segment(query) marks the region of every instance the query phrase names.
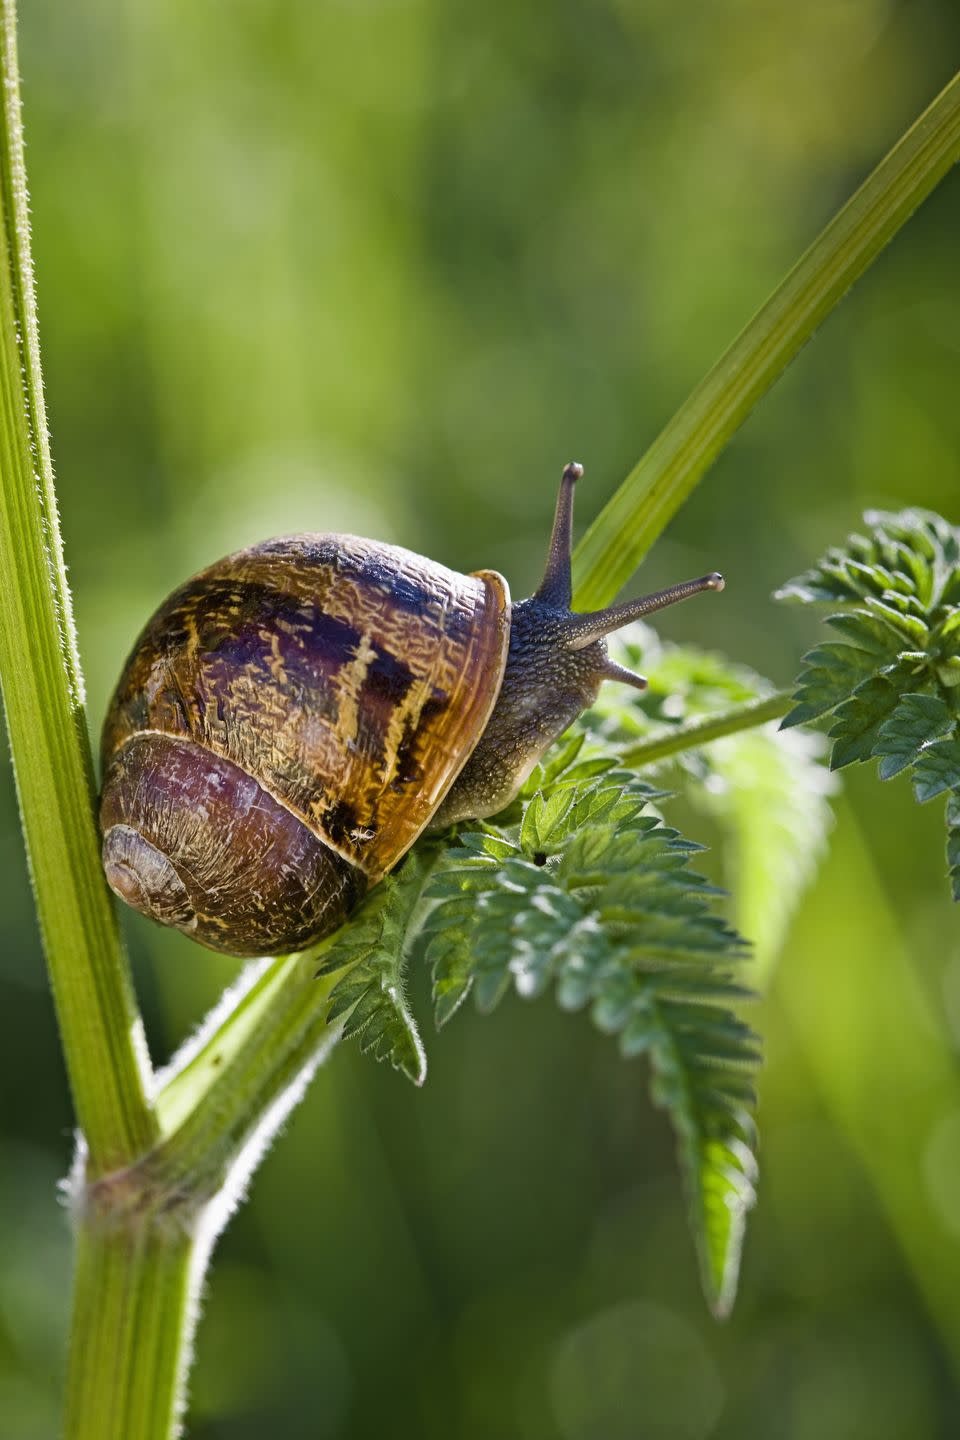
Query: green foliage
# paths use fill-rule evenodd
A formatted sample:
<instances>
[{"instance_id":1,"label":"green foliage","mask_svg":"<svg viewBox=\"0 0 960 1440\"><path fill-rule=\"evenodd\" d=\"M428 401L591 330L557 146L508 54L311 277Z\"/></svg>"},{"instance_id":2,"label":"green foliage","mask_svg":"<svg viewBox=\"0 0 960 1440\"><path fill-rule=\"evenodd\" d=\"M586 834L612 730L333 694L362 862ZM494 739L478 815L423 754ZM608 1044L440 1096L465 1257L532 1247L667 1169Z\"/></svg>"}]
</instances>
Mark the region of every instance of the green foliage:
<instances>
[{"instance_id":1,"label":"green foliage","mask_svg":"<svg viewBox=\"0 0 960 1440\"><path fill-rule=\"evenodd\" d=\"M656 764L652 774L683 794L693 806L719 823L727 841L721 852L739 929L750 937L757 966L755 977L769 972L781 948L792 915L824 852L832 816L828 796L837 786L822 762L823 738L809 732L779 733L773 723L682 751ZM627 748L644 738L668 733L688 722L771 694L772 686L751 669L695 647L664 643L648 626L636 625L613 643L617 659L648 676L648 690L630 693L628 704L618 687L606 686L587 721L607 745Z\"/></svg>"},{"instance_id":2,"label":"green foliage","mask_svg":"<svg viewBox=\"0 0 960 1440\"><path fill-rule=\"evenodd\" d=\"M953 793L947 801L947 863L953 898L960 901L960 797Z\"/></svg>"},{"instance_id":3,"label":"green foliage","mask_svg":"<svg viewBox=\"0 0 960 1440\"><path fill-rule=\"evenodd\" d=\"M624 1057L649 1056L654 1102L667 1109L674 1124L706 1295L717 1314L727 1314L734 1298L746 1212L753 1201L752 1071L760 1060L757 1039L729 1007L748 993L732 978L747 949L742 939L712 908L717 892L690 868L690 856L702 847L685 840L650 808L664 794L622 770L610 756L581 759L582 734L530 778L520 802L497 824L466 830L427 886L435 903L425 922L428 959L433 967L437 1020L444 1024L471 990L480 1010L491 1011L511 986L523 997L535 997L553 985L560 1005L569 1010L588 1008L599 1029L617 1036Z\"/></svg>"},{"instance_id":4,"label":"green foliage","mask_svg":"<svg viewBox=\"0 0 960 1440\"><path fill-rule=\"evenodd\" d=\"M371 1051L377 1060L387 1060L418 1086L426 1079L426 1058L421 1039L406 1002L404 983L408 933L412 914L419 900L424 880L421 858L411 855L397 873L387 876L370 894L347 924L336 936L318 968L318 976L346 970L331 992L327 1021L343 1020L343 1037L358 1036L362 1052Z\"/></svg>"},{"instance_id":5,"label":"green foliage","mask_svg":"<svg viewBox=\"0 0 960 1440\"><path fill-rule=\"evenodd\" d=\"M923 747L945 735L951 729L952 719L949 709L938 696L919 693L906 693L897 708L881 727L878 738L882 748L878 750L880 778L885 779L891 778L913 763Z\"/></svg>"},{"instance_id":6,"label":"green foliage","mask_svg":"<svg viewBox=\"0 0 960 1440\"><path fill-rule=\"evenodd\" d=\"M842 604L845 608L828 616L827 621L845 640L821 645L807 655L797 683L796 705L784 722L785 727L829 716L833 768L876 758L881 780L909 771L918 802L948 794L948 864L955 899L957 895L956 815L960 780L960 532L936 513L913 509L898 514L867 512L868 535L852 535L844 548L831 549L815 567L783 587L776 597L806 603Z\"/></svg>"}]
</instances>

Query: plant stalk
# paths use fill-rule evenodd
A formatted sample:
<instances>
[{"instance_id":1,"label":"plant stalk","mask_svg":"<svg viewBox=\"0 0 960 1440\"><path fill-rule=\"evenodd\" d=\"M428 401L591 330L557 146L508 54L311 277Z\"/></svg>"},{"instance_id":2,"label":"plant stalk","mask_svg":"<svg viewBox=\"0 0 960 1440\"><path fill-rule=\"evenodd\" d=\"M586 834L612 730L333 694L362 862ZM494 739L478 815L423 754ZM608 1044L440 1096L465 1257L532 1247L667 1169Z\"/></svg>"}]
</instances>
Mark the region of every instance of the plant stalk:
<instances>
[{"instance_id":1,"label":"plant stalk","mask_svg":"<svg viewBox=\"0 0 960 1440\"><path fill-rule=\"evenodd\" d=\"M318 1065L339 1038L341 1026L326 1023L328 1003L343 970L317 976L318 966L336 956L337 944L349 927L332 935L305 954L251 965L234 993L226 998L199 1033L173 1060L168 1076L162 1076L156 1104L164 1138L149 1159L151 1175L171 1191L185 1184L201 1192L234 1183L236 1166L246 1166L252 1149L259 1158ZM415 929L426 883L441 853L431 837L407 854L397 894L395 924L409 938Z\"/></svg>"},{"instance_id":2,"label":"plant stalk","mask_svg":"<svg viewBox=\"0 0 960 1440\"><path fill-rule=\"evenodd\" d=\"M76 1240L74 1334L83 1337L83 1354L69 1369L64 1437L68 1440L168 1440L179 1409L196 1316L195 1295L202 1274L205 1242L199 1228L181 1229L176 1220L147 1213L138 1218L81 1217Z\"/></svg>"},{"instance_id":3,"label":"plant stalk","mask_svg":"<svg viewBox=\"0 0 960 1440\"><path fill-rule=\"evenodd\" d=\"M577 548L574 559L576 608L585 611L607 606L633 574L650 547L764 394L769 390L825 318L960 157L960 74L956 75L828 225L666 426L590 527Z\"/></svg>"},{"instance_id":4,"label":"plant stalk","mask_svg":"<svg viewBox=\"0 0 960 1440\"><path fill-rule=\"evenodd\" d=\"M789 711L794 702L791 691L779 691L771 695L752 700L713 715L697 717L644 738L624 748L620 753L622 761L632 767L637 768L744 730L756 727L781 717Z\"/></svg>"},{"instance_id":5,"label":"plant stalk","mask_svg":"<svg viewBox=\"0 0 960 1440\"><path fill-rule=\"evenodd\" d=\"M176 1431L186 1398L186 1376L198 1312L197 1299L216 1242L252 1173L321 1062L339 1038L339 1026L327 1027L324 1014L335 977L315 981L315 962L293 957L254 967L228 1017L214 1033L193 1043L159 1098L160 1114L170 1133L133 1165L86 1184L80 1164L72 1184L77 1237L71 1355L68 1375L65 1432L67 1440L168 1440ZM253 1033L260 1040L250 1055Z\"/></svg>"},{"instance_id":6,"label":"plant stalk","mask_svg":"<svg viewBox=\"0 0 960 1440\"><path fill-rule=\"evenodd\" d=\"M158 1130L148 1099L149 1065L114 908L102 875L93 806L93 773L83 709L83 691L58 522L41 378L20 109L14 0L4 0L0 41L3 94L0 115L0 423L0 675L27 852L76 1115L86 1139L92 1175L122 1166L151 1145Z\"/></svg>"},{"instance_id":7,"label":"plant stalk","mask_svg":"<svg viewBox=\"0 0 960 1440\"><path fill-rule=\"evenodd\" d=\"M87 1147L72 1192L78 1238L66 1427L69 1440L168 1440L181 1401L198 1289L216 1236L266 1147L340 1031L324 1020L331 981L313 979L315 958L289 957L255 966L173 1067L156 1099L113 905L101 875L81 682L57 517L41 381L21 129L14 0L2 0L0 147L0 509L0 671L28 853L72 1093ZM953 82L857 194L681 411L589 532L578 553L580 608L600 608L615 592L740 423L822 319L954 161L960 146L960 82ZM694 723L631 748L639 763L776 716L762 709L788 697L769 697L751 710Z\"/></svg>"},{"instance_id":8,"label":"plant stalk","mask_svg":"<svg viewBox=\"0 0 960 1440\"><path fill-rule=\"evenodd\" d=\"M338 1040L340 1026L327 1026L326 1013L331 991L339 975L316 978L318 951L306 956L292 956L270 962L265 968L254 965L252 987L196 1049L191 1045L172 1063L170 1079L159 1089L157 1103L164 1138L148 1159L151 1174L171 1191L185 1185L198 1192L219 1190L254 1137L262 1154L318 1065ZM273 1115L266 1133L263 1128L267 1115Z\"/></svg>"}]
</instances>

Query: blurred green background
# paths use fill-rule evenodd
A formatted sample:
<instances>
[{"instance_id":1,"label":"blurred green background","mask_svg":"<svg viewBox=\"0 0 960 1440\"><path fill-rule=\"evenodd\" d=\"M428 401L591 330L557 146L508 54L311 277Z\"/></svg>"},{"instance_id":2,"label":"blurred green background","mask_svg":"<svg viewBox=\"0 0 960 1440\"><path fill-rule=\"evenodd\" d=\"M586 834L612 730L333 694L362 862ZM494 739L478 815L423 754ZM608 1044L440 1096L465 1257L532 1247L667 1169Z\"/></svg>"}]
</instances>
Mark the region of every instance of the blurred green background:
<instances>
[{"instance_id":1,"label":"blurred green background","mask_svg":"<svg viewBox=\"0 0 960 1440\"><path fill-rule=\"evenodd\" d=\"M21 49L43 349L64 529L94 734L121 661L146 615L183 576L231 548L292 529L345 529L403 543L463 569L495 565L524 593L538 578L560 465L574 455L586 464L580 521L592 516L663 422L863 174L957 68L960 28L957 0L816 0L798 7L753 0L556 0L551 6L457 0L168 0L161 5L23 0ZM768 997L752 1016L766 1038L761 1189L733 1320L712 1324L700 1296L666 1121L646 1102L646 1075L580 1018L511 998L491 1020L465 1010L439 1038L430 1031L425 976L413 984L432 1069L423 1093L345 1046L320 1074L220 1244L199 1332L189 1432L197 1440L394 1437L398 1440L920 1440L957 1435L960 1382L960 922L946 895L940 812L858 772L847 779L829 861L805 899ZM864 505L922 504L960 521L960 182L943 185L805 352L678 517L644 568L644 589L717 565L729 577L726 596L671 613L662 633L725 650L784 685L816 634L811 616L770 605L770 590L855 526ZM0 771L0 1432L14 1440L54 1436L66 1321L69 1234L54 1188L71 1161L71 1114L31 907L9 766ZM155 1060L162 1062L236 972L232 963L131 919L128 936Z\"/></svg>"}]
</instances>

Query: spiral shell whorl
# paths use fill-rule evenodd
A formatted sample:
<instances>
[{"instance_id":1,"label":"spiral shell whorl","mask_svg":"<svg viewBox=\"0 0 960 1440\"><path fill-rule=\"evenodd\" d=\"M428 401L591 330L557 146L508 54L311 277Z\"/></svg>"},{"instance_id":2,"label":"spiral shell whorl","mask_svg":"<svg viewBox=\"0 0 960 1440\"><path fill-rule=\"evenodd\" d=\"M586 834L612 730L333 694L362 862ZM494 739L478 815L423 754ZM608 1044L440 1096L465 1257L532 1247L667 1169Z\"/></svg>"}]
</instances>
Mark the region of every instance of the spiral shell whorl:
<instances>
[{"instance_id":1,"label":"spiral shell whorl","mask_svg":"<svg viewBox=\"0 0 960 1440\"><path fill-rule=\"evenodd\" d=\"M210 948L235 956L291 952L336 928L366 889L365 877L349 861L334 852L242 769L192 742L151 733L137 735L117 752L106 774L101 805L104 866L109 884L120 898L150 918L180 929Z\"/></svg>"},{"instance_id":2,"label":"spiral shell whorl","mask_svg":"<svg viewBox=\"0 0 960 1440\"><path fill-rule=\"evenodd\" d=\"M115 824L109 829L104 838L102 856L106 877L112 890L129 905L158 922L176 927L189 933L196 928L196 916L187 891L176 869L167 856L129 825Z\"/></svg>"}]
</instances>

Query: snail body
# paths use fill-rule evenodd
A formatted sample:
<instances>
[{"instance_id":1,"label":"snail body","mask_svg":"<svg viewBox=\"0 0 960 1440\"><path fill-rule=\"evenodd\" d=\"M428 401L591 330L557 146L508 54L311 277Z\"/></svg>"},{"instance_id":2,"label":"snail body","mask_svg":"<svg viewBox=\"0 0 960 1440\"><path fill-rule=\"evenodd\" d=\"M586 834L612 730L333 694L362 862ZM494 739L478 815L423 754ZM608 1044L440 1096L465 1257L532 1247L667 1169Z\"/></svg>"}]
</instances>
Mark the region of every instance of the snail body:
<instances>
[{"instance_id":1,"label":"snail body","mask_svg":"<svg viewBox=\"0 0 960 1440\"><path fill-rule=\"evenodd\" d=\"M406 550L345 535L301 535L272 540L227 557L177 589L149 621L124 668L105 721L100 816L105 874L116 894L143 913L182 930L210 948L238 956L294 951L336 929L373 884L399 861L423 830L494 813L510 801L544 750L594 699L605 677L643 686L643 679L610 662L602 636L631 619L722 582L716 574L591 616L570 612L570 541L573 487L582 470L571 464L564 472L546 575L534 597L512 604L506 582L492 570L464 576Z\"/></svg>"}]
</instances>

